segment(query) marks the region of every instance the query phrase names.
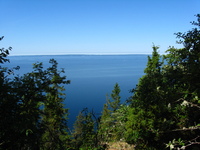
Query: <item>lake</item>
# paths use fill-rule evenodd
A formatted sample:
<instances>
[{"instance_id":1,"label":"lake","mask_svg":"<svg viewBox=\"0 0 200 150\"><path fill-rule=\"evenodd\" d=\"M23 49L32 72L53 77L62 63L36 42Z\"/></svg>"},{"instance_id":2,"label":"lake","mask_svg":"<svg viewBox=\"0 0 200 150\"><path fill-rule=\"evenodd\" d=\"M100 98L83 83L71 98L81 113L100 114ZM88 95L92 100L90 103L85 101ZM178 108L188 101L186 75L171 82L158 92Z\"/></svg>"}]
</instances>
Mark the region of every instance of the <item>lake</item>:
<instances>
[{"instance_id":1,"label":"lake","mask_svg":"<svg viewBox=\"0 0 200 150\"><path fill-rule=\"evenodd\" d=\"M65 68L65 74L68 80L71 80L71 84L65 86L66 90L66 97L65 104L66 108L69 108L70 117L68 124L71 128L78 114L83 108L89 108L89 110L93 110L97 115L100 115L103 107L103 105L106 101L106 95L111 93L115 84L118 83L121 89L121 95L120 93L122 103L126 101L127 98L131 96L130 90L134 88L138 82L138 79L144 75L144 70L146 66L147 62L147 55L137 54L132 55L55 55L21 56L9 56L10 61L9 65L7 62L6 66L11 67L20 66L20 70L15 73L20 75L32 71L32 64L36 62L43 62L45 68L49 66L48 62L53 57L58 63L58 68Z\"/></svg>"}]
</instances>

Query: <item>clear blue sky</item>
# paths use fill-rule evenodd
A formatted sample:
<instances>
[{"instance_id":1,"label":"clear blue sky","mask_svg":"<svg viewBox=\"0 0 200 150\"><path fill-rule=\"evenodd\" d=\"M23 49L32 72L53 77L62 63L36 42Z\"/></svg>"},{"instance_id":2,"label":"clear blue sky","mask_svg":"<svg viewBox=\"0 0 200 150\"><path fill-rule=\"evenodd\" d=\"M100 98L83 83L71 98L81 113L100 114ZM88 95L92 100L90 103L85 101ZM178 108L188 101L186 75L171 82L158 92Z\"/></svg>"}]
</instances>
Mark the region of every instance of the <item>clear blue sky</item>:
<instances>
[{"instance_id":1,"label":"clear blue sky","mask_svg":"<svg viewBox=\"0 0 200 150\"><path fill-rule=\"evenodd\" d=\"M13 48L12 55L19 54L56 54L79 53L151 53L153 44L160 46L160 52L162 53L170 46L181 47L176 45L176 38L174 34L176 32L183 32L187 31L193 27L189 22L196 20L195 14L200 13L200 0L0 0L1 13L0 14L0 36L5 36L4 40L0 42L0 47L5 47L12 46Z\"/></svg>"}]
</instances>

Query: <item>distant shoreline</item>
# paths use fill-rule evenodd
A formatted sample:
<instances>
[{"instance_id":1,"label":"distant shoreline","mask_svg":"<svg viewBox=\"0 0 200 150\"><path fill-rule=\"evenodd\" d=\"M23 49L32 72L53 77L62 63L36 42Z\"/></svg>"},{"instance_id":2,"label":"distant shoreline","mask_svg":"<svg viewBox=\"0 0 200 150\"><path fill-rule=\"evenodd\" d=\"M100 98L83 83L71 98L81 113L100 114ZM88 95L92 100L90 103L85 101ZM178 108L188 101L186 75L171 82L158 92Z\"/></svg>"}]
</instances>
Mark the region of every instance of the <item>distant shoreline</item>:
<instances>
[{"instance_id":1,"label":"distant shoreline","mask_svg":"<svg viewBox=\"0 0 200 150\"><path fill-rule=\"evenodd\" d=\"M11 54L8 56L117 56L121 55L121 56L125 55L123 56L128 55L151 55L151 53L90 53L92 54L88 53L70 53L66 54Z\"/></svg>"}]
</instances>

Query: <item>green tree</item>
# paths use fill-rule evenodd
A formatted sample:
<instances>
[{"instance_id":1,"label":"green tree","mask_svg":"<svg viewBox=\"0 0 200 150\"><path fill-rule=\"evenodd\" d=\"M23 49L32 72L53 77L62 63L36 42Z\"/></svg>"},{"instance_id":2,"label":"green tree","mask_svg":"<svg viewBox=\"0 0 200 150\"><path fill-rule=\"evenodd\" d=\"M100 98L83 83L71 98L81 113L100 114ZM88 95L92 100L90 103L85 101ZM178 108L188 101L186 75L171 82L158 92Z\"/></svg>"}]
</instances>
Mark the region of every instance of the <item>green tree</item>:
<instances>
[{"instance_id":1,"label":"green tree","mask_svg":"<svg viewBox=\"0 0 200 150\"><path fill-rule=\"evenodd\" d=\"M199 118L200 112L198 108L193 106L199 106L199 89L200 85L199 74L199 66L200 46L199 42L200 36L199 28L194 28L186 33L177 33L177 38L181 39L179 42L183 44L184 48L178 49L171 47L163 57L160 57L156 50L157 49L154 45L152 56L148 58L147 68L145 70L145 75L140 79L137 87L133 90L134 94L130 102L131 109L129 109L129 113L126 124L126 140L130 143L136 144L139 149L166 149L165 144L169 141L180 138L184 141L189 141L193 139L197 140L199 130L198 125L200 121ZM197 15L198 19L198 22L193 22L193 24L199 27L200 23L200 15ZM195 127L192 131L191 127Z\"/></svg>"},{"instance_id":2,"label":"green tree","mask_svg":"<svg viewBox=\"0 0 200 150\"><path fill-rule=\"evenodd\" d=\"M82 110L77 117L77 118L74 124L74 130L73 134L74 142L73 141L75 149L95 149L93 148L97 147L98 140L97 139L97 120L93 111L91 112L89 112L87 108L86 108Z\"/></svg>"},{"instance_id":3,"label":"green tree","mask_svg":"<svg viewBox=\"0 0 200 150\"><path fill-rule=\"evenodd\" d=\"M33 68L34 70L21 76L14 76L14 70L20 68L18 67L9 69L5 67L0 66L0 98L0 121L0 149L35 149L67 149L66 145L69 138L67 134L67 127L66 123L67 119L67 109L65 109L63 104L64 98L64 89L63 85L69 83L69 81L66 81L66 76L62 77L63 70L59 71L57 68L57 62L54 60L49 60L52 66L44 70L42 63L35 64ZM6 58L12 48L6 49L6 50L2 48L0 52L0 64L10 61Z\"/></svg>"},{"instance_id":4,"label":"green tree","mask_svg":"<svg viewBox=\"0 0 200 150\"><path fill-rule=\"evenodd\" d=\"M116 83L113 90L112 91L111 95L111 99L108 99L108 102L111 112L115 112L118 108L119 110L120 104L120 97L121 99L120 94L121 91L119 86L118 83Z\"/></svg>"},{"instance_id":5,"label":"green tree","mask_svg":"<svg viewBox=\"0 0 200 150\"><path fill-rule=\"evenodd\" d=\"M103 107L102 114L100 117L100 119L98 131L98 138L101 142L103 144L107 142L111 141L111 132L112 128L111 125L112 127L111 111L109 108L109 102L107 98L107 102L106 102Z\"/></svg>"},{"instance_id":6,"label":"green tree","mask_svg":"<svg viewBox=\"0 0 200 150\"><path fill-rule=\"evenodd\" d=\"M45 94L45 99L43 103L43 108L41 118L42 116L41 121L43 132L42 137L43 147L42 149L54 150L55 149L65 149L67 146L67 140L69 140L69 138L67 132L68 128L67 127L67 123L68 109L64 108L64 104L63 103L65 99L65 94L62 92L65 90L63 86L60 86L60 84L67 84L70 82L65 80L66 78L65 76L63 77L59 74L64 73L64 70L58 71L57 68L58 63L53 59L51 59L50 62L52 65L51 67L47 69L47 73L48 75L46 83L50 83L49 84L45 89L46 95Z\"/></svg>"},{"instance_id":7,"label":"green tree","mask_svg":"<svg viewBox=\"0 0 200 150\"><path fill-rule=\"evenodd\" d=\"M146 69L144 71L145 75L141 78L140 77L139 83L135 89L133 89L134 94L131 100L131 105L134 107L142 107L146 109L148 109L148 106L151 105L157 104L160 100L161 94L159 91L161 87L162 88L161 84L162 82L162 72L161 74L162 69L161 69L163 62L160 60L162 59L160 55L159 55L157 51L159 47L155 46L153 46L153 48L152 57L148 56L148 61Z\"/></svg>"},{"instance_id":8,"label":"green tree","mask_svg":"<svg viewBox=\"0 0 200 150\"><path fill-rule=\"evenodd\" d=\"M199 138L200 109L199 105L200 87L200 81L199 77L200 73L200 13L197 16L197 22L191 22L196 27L189 31L185 33L178 32L176 35L179 40L178 42L184 46L182 49L176 49L172 47L168 51L169 54L165 56L168 63L167 70L168 71L176 70L176 75L173 81L176 83L176 92L179 97L175 102L174 113L175 111L174 119L179 120L176 124L176 128L171 132L174 134L178 134L178 136L175 136L174 139L182 139L183 143L179 147L192 149L199 146L194 144L199 144L200 139ZM170 78L173 77L169 73ZM172 138L171 141L175 141Z\"/></svg>"},{"instance_id":9,"label":"green tree","mask_svg":"<svg viewBox=\"0 0 200 150\"><path fill-rule=\"evenodd\" d=\"M139 149L146 149L148 144L148 146L152 144L152 147L157 147L157 145L153 145L157 143L158 143L159 135L159 130L157 129L161 129L160 123L167 119L166 112L166 104L164 100L163 99L164 91L163 93L164 87L162 73L162 68L163 62L161 57L158 53L157 51L158 47L154 46L153 47L152 57L148 56L148 61L146 69L144 70L145 74L139 81L137 87L133 90L134 94L129 102L131 107L128 112L128 116L126 124L126 141L129 143L137 145Z\"/></svg>"},{"instance_id":10,"label":"green tree","mask_svg":"<svg viewBox=\"0 0 200 150\"><path fill-rule=\"evenodd\" d=\"M109 98L107 97L106 105L105 103L103 109L102 114L100 120L99 128L98 133L99 138L102 143L104 143L112 141L117 141L120 139L121 139L122 134L119 132L117 131L121 130L118 128L121 127L120 121L118 117L121 116L121 113L118 113L121 111L117 111L121 108L120 99L120 91L121 91L119 86L118 83L116 83L112 92L110 96L112 98ZM123 130L120 131L123 132Z\"/></svg>"},{"instance_id":11,"label":"green tree","mask_svg":"<svg viewBox=\"0 0 200 150\"><path fill-rule=\"evenodd\" d=\"M6 57L9 55L9 51L13 48L9 47L8 49L1 48L0 51L0 98L0 145L0 149L12 149L16 148L19 144L16 142L20 136L15 136L17 132L18 134L19 132L18 127L17 120L19 117L19 109L18 100L16 97L14 91L13 93L13 89L11 81L10 76L13 72L14 69L11 69L1 65L5 64L3 63L9 62L9 59ZM1 40L5 37L1 37L0 40Z\"/></svg>"}]
</instances>

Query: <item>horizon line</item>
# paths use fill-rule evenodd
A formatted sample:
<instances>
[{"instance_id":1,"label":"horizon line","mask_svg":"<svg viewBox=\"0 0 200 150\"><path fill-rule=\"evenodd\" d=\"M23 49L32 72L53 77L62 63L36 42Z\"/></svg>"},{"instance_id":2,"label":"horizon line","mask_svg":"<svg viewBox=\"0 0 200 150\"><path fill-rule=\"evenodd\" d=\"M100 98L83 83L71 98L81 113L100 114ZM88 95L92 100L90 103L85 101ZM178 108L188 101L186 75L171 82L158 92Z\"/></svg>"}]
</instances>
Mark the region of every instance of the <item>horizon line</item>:
<instances>
[{"instance_id":1,"label":"horizon line","mask_svg":"<svg viewBox=\"0 0 200 150\"><path fill-rule=\"evenodd\" d=\"M54 54L11 54L8 56L45 56L60 55L150 55L153 53L56 53Z\"/></svg>"}]
</instances>

